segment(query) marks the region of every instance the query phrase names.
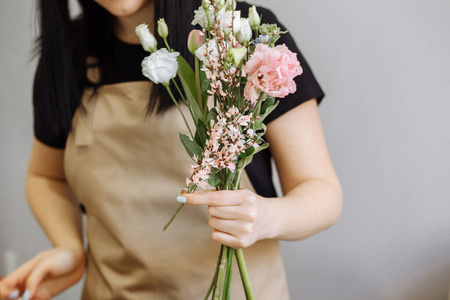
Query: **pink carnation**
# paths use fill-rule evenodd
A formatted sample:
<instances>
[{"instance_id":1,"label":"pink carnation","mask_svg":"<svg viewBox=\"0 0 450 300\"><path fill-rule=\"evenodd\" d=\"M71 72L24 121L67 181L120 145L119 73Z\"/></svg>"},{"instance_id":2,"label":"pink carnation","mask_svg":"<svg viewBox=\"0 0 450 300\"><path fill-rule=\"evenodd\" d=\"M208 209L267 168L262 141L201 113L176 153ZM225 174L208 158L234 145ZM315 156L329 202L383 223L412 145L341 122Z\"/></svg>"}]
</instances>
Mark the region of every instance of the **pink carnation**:
<instances>
[{"instance_id":1,"label":"pink carnation","mask_svg":"<svg viewBox=\"0 0 450 300\"><path fill-rule=\"evenodd\" d=\"M272 48L264 44L258 43L254 52L249 60L244 67L248 80L245 86L244 93L244 97L255 104L259 98L260 91L267 93L270 96L277 98L284 98L287 94L296 92L296 85L293 78L302 74L303 70L297 58L297 54L292 52L283 44Z\"/></svg>"}]
</instances>

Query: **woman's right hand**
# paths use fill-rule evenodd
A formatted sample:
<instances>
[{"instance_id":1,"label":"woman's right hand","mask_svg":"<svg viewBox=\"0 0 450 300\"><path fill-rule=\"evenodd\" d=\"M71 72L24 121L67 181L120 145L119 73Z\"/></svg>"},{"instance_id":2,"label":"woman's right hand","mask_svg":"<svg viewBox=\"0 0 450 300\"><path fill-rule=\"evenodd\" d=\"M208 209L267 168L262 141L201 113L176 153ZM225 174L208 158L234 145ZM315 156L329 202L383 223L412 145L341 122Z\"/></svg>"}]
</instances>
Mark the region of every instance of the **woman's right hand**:
<instances>
[{"instance_id":1,"label":"woman's right hand","mask_svg":"<svg viewBox=\"0 0 450 300\"><path fill-rule=\"evenodd\" d=\"M76 283L83 277L85 266L85 253L83 249L77 249L57 247L40 253L33 258L22 265L16 270L4 278L0 283L0 300L15 299L22 296L23 300L46 300L60 293ZM16 298L10 297L15 295Z\"/></svg>"}]
</instances>

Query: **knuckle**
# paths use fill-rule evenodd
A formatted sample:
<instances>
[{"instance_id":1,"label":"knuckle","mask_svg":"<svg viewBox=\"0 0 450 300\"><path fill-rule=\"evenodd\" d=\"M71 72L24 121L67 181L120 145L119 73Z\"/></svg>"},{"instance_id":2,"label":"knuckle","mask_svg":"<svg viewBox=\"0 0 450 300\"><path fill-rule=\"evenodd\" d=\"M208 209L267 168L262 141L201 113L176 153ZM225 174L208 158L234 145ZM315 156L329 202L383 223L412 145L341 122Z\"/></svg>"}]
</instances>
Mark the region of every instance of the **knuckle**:
<instances>
[{"instance_id":1,"label":"knuckle","mask_svg":"<svg viewBox=\"0 0 450 300\"><path fill-rule=\"evenodd\" d=\"M245 215L244 215L246 219L252 222L254 222L257 218L257 210L254 208L249 208L245 213Z\"/></svg>"},{"instance_id":2,"label":"knuckle","mask_svg":"<svg viewBox=\"0 0 450 300\"><path fill-rule=\"evenodd\" d=\"M248 190L246 190L244 196L245 194L245 198L248 203L252 204L256 203L257 199L257 196L253 193Z\"/></svg>"},{"instance_id":3,"label":"knuckle","mask_svg":"<svg viewBox=\"0 0 450 300\"><path fill-rule=\"evenodd\" d=\"M239 248L246 248L247 246L246 239L244 238L239 238L236 243L236 247Z\"/></svg>"},{"instance_id":4,"label":"knuckle","mask_svg":"<svg viewBox=\"0 0 450 300\"><path fill-rule=\"evenodd\" d=\"M210 205L215 205L219 203L221 198L220 194L216 192L212 192L209 196L208 201Z\"/></svg>"},{"instance_id":5,"label":"knuckle","mask_svg":"<svg viewBox=\"0 0 450 300\"><path fill-rule=\"evenodd\" d=\"M252 223L246 223L246 224L242 226L242 230L245 235L247 235L251 233L252 233L253 229L253 227Z\"/></svg>"}]
</instances>

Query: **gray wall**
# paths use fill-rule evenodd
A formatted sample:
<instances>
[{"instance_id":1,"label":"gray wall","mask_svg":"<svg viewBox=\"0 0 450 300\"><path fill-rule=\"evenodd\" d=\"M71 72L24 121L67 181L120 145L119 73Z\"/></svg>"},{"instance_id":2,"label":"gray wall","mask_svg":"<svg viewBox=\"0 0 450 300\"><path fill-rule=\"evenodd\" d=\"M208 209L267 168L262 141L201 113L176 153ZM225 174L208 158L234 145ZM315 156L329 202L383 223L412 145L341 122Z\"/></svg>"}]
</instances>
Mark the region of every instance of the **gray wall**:
<instances>
[{"instance_id":1,"label":"gray wall","mask_svg":"<svg viewBox=\"0 0 450 300\"><path fill-rule=\"evenodd\" d=\"M446 116L450 111L450 2L446 0L317 1L259 0L259 4L270 7L291 31L326 93L320 112L331 156L344 188L344 211L338 223L330 229L304 241L282 243L292 299L320 300L325 299L408 300L447 299L450 276L450 190L448 182L450 145L449 122ZM14 249L19 265L50 246L30 211L24 197L24 181L32 137L31 85L36 62L28 63L31 37L34 33L31 0L1 0L0 5L0 183L0 256L8 249ZM78 299L81 285L79 284L57 299ZM0 275L4 275L4 263L0 259Z\"/></svg>"}]
</instances>

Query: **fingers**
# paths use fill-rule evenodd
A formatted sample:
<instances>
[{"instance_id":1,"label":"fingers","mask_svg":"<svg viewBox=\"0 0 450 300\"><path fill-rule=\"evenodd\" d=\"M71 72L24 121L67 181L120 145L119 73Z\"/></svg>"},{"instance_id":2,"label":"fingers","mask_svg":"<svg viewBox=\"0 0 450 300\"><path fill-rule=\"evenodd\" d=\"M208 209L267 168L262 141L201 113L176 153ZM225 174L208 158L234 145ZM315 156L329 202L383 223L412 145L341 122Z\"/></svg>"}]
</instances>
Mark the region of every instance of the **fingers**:
<instances>
[{"instance_id":1,"label":"fingers","mask_svg":"<svg viewBox=\"0 0 450 300\"><path fill-rule=\"evenodd\" d=\"M0 283L0 298L1 300L5 299L9 299L10 296L12 296L11 299L15 299L12 297L21 293L20 291L25 291L25 283L28 276L40 258L40 255L36 255L35 257L23 264L17 269L12 273L3 279Z\"/></svg>"},{"instance_id":2,"label":"fingers","mask_svg":"<svg viewBox=\"0 0 450 300\"><path fill-rule=\"evenodd\" d=\"M233 191L227 190L223 190L221 191L201 191L189 194L183 194L183 196L178 196L177 201L181 203L185 203L191 205L200 205L223 206L227 206L240 205L242 201L243 192L244 190Z\"/></svg>"},{"instance_id":3,"label":"fingers","mask_svg":"<svg viewBox=\"0 0 450 300\"><path fill-rule=\"evenodd\" d=\"M77 282L81 279L84 273L84 268L79 268L74 272L72 272L63 276L60 276L55 278L45 279L41 282L40 282L38 287L35 293L35 297L40 300L43 299L50 299L68 288Z\"/></svg>"},{"instance_id":4,"label":"fingers","mask_svg":"<svg viewBox=\"0 0 450 300\"><path fill-rule=\"evenodd\" d=\"M24 300L33 299L33 298L36 294L39 285L43 280L51 271L51 266L47 263L39 263L33 270L28 277L27 281L26 282L26 289L29 293L29 295L25 295L23 296Z\"/></svg>"},{"instance_id":5,"label":"fingers","mask_svg":"<svg viewBox=\"0 0 450 300\"><path fill-rule=\"evenodd\" d=\"M252 221L252 222L256 221L257 216L257 212L255 207L249 206L245 207L237 206L208 206L208 213L213 217L224 219L236 220L236 219L248 221Z\"/></svg>"},{"instance_id":6,"label":"fingers","mask_svg":"<svg viewBox=\"0 0 450 300\"><path fill-rule=\"evenodd\" d=\"M244 248L248 247L250 245L249 244L242 240L241 240L234 236L227 233L215 230L212 233L212 239L219 243L235 249Z\"/></svg>"}]
</instances>

